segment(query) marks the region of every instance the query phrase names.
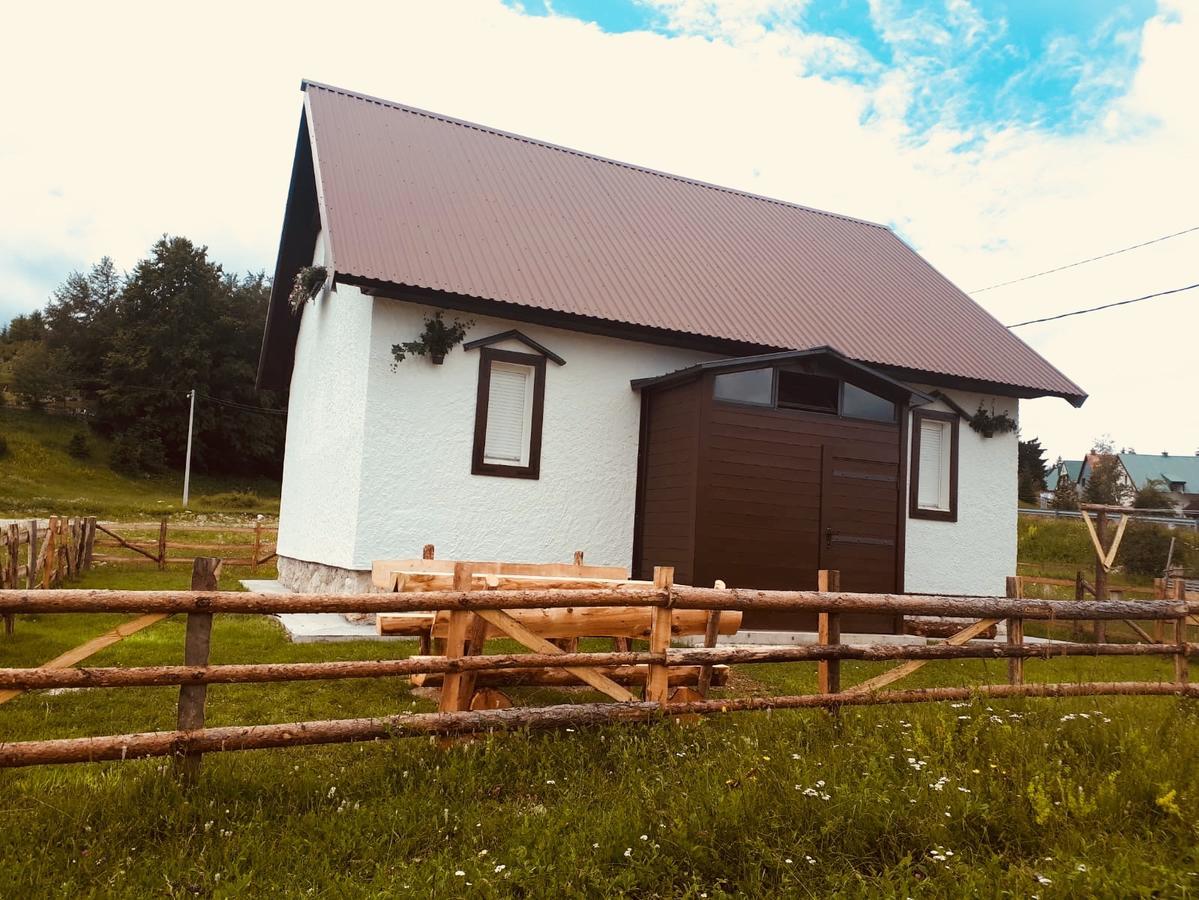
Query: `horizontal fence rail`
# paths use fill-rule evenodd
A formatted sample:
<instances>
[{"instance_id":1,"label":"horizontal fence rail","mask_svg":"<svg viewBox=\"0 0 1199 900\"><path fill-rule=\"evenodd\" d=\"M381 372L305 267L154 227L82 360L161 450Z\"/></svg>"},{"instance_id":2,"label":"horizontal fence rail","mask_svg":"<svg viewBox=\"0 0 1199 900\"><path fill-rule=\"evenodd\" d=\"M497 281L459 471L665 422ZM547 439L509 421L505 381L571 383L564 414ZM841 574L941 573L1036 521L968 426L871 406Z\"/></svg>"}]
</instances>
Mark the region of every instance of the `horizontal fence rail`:
<instances>
[{"instance_id":1,"label":"horizontal fence rail","mask_svg":"<svg viewBox=\"0 0 1199 900\"><path fill-rule=\"evenodd\" d=\"M1075 601L803 591L765 591L677 586L669 590L655 588L462 591L437 591L414 594L281 594L223 591L182 592L67 589L52 591L0 590L0 613L135 612L266 614L335 612L348 613L459 611L610 606L665 606L678 609L780 610L798 612L877 613L908 615L934 615L964 618L1021 618L1041 620L1105 619L1171 619L1199 613L1199 601Z\"/></svg>"},{"instance_id":2,"label":"horizontal fence rail","mask_svg":"<svg viewBox=\"0 0 1199 900\"><path fill-rule=\"evenodd\" d=\"M987 685L968 688L933 688L865 694L847 693L719 699L667 705L651 702L580 704L443 713L414 713L382 717L246 726L237 726L0 744L0 767L122 760L161 756L379 740L412 736L448 736L523 730L541 730L662 720L695 715L714 715L735 712L954 701L963 701L978 697L1173 696L1199 698L1199 686L1149 682L1071 684Z\"/></svg>"},{"instance_id":3,"label":"horizontal fence rail","mask_svg":"<svg viewBox=\"0 0 1199 900\"><path fill-rule=\"evenodd\" d=\"M664 665L668 667L689 667L704 664L747 664L836 660L878 661L968 659L1050 659L1059 657L1142 656L1199 656L1199 644L1081 644L1049 643L1042 644L908 645L904 644L850 645L837 644L768 648L749 647L674 649L663 652L592 652L552 654L501 654L467 657L411 657L406 659L312 663L232 664L209 666L96 667L50 670L42 668L0 668L0 688L31 689L120 687L252 683L368 678L483 671L514 671L585 666Z\"/></svg>"},{"instance_id":4,"label":"horizontal fence rail","mask_svg":"<svg viewBox=\"0 0 1199 900\"><path fill-rule=\"evenodd\" d=\"M177 730L54 740L0 743L0 767L175 755L183 776L193 777L202 753L429 735L450 736L472 733L637 722L751 710L825 708L870 704L901 704L988 697L1199 696L1199 688L1189 684L1189 660L1199 655L1199 644L1187 642L1187 617L1199 613L1199 603L1185 601L1178 591L1174 600L1039 600L1010 597L868 594L837 591L768 591L675 586L670 570L656 570L653 586L610 588L433 591L419 594L271 594L216 591L219 559L196 559L192 591L0 590L0 613L186 613L185 665L72 668L0 668L0 690L179 686L179 725ZM535 651L489 655L448 655L360 661L209 665L213 613L254 615L293 612L449 612L461 626L485 635L487 623L504 622L506 610L614 606L653 607L649 651L577 652L535 637L517 638ZM617 702L484 710L466 709L379 717L246 726L204 727L206 685L414 676L443 676L442 694L477 675L542 670L616 687L604 674L643 666L647 700L638 700L621 687ZM820 614L819 643L802 646L669 648L671 609L709 610L713 633L722 610L777 610ZM812 695L668 700L669 670L737 664L814 662L819 668L819 691ZM1174 659L1174 681L1024 684L1024 660L1081 657L1156 656ZM973 622L943 644L841 644L839 615L847 613L938 616ZM1172 640L1148 643L1024 643L1024 621L1149 620L1172 625ZM926 662L955 659L1007 659L1008 684L900 690L880 688ZM841 660L904 661L904 665L854 687L840 689ZM1006 643L970 640L998 621L1007 621ZM836 573L821 573L821 586L837 586ZM462 581L455 567L454 584L470 583L470 573L463 563Z\"/></svg>"}]
</instances>

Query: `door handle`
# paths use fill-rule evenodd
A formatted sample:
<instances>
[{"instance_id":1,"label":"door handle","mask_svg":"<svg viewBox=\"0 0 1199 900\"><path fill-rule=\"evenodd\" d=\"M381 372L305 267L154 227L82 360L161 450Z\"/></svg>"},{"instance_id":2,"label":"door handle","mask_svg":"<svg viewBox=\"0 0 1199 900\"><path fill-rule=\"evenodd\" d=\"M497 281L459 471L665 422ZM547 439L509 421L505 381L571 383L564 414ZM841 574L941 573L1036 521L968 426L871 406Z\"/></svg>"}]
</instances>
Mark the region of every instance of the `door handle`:
<instances>
[{"instance_id":1,"label":"door handle","mask_svg":"<svg viewBox=\"0 0 1199 900\"><path fill-rule=\"evenodd\" d=\"M831 549L834 536L837 534L832 528L825 528L825 545L827 549Z\"/></svg>"}]
</instances>

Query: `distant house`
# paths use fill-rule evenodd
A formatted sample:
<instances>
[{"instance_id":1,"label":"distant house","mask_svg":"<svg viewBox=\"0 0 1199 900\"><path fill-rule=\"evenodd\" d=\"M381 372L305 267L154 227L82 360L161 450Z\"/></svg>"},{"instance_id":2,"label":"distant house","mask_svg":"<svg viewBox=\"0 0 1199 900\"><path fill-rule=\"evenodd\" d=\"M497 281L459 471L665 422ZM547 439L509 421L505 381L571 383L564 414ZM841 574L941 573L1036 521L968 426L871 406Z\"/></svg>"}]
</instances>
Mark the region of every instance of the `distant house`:
<instances>
[{"instance_id":1,"label":"distant house","mask_svg":"<svg viewBox=\"0 0 1199 900\"><path fill-rule=\"evenodd\" d=\"M965 421L980 406L1016 418L1021 398L1056 396L1081 406L1085 393L955 287L885 226L639 167L307 81L259 372L260 385L291 390L278 546L280 579L301 588L363 585L372 560L416 555L427 542L443 557L551 561L583 548L589 563L626 565L643 578L657 565L674 565L679 582L767 588L814 588L820 568L839 569L846 590L1001 594L1016 565L1017 438L1011 432L984 438ZM438 309L467 325L466 341L437 365L421 357L395 361L392 345L413 340ZM327 288L293 315L287 297L297 272L312 263L328 268ZM750 613L746 626L792 628L811 624ZM846 623L843 628L892 629L889 621Z\"/></svg>"},{"instance_id":2,"label":"distant house","mask_svg":"<svg viewBox=\"0 0 1199 900\"><path fill-rule=\"evenodd\" d=\"M1119 458L1129 482L1136 491L1151 483L1167 493L1176 510L1183 511L1195 500L1194 495L1199 494L1199 455L1177 455L1164 452L1158 454L1120 453Z\"/></svg>"},{"instance_id":3,"label":"distant house","mask_svg":"<svg viewBox=\"0 0 1199 900\"><path fill-rule=\"evenodd\" d=\"M1052 474L1047 480L1050 485L1057 486L1064 480L1078 486L1084 463L1083 460L1060 460L1055 464Z\"/></svg>"},{"instance_id":4,"label":"distant house","mask_svg":"<svg viewBox=\"0 0 1199 900\"><path fill-rule=\"evenodd\" d=\"M1129 452L1115 454L1120 463L1119 480L1127 491L1126 505L1132 505L1132 494L1150 484L1167 494L1176 511L1187 512L1199 494L1199 453L1193 456L1172 454L1165 452L1158 454L1144 454ZM1099 459L1099 454L1090 453L1081 461L1075 481L1080 492L1085 488L1092 469ZM1074 461L1063 461L1058 464L1059 476L1072 473Z\"/></svg>"}]
</instances>

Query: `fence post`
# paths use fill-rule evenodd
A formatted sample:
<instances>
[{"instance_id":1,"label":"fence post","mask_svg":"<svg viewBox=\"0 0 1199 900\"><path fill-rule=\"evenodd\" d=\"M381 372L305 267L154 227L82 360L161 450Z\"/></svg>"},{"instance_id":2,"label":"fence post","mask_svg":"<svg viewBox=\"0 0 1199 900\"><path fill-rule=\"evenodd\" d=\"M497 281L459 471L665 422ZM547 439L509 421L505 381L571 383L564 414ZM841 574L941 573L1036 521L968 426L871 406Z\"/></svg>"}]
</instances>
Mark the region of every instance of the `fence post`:
<instances>
[{"instance_id":1,"label":"fence post","mask_svg":"<svg viewBox=\"0 0 1199 900\"><path fill-rule=\"evenodd\" d=\"M818 664L818 693L840 693L840 660L820 660ZM819 612L818 617L818 643L823 646L839 644L841 639L840 626L840 614L833 612ZM818 570L818 592L835 592L840 590L839 570L822 570Z\"/></svg>"},{"instance_id":2,"label":"fence post","mask_svg":"<svg viewBox=\"0 0 1199 900\"><path fill-rule=\"evenodd\" d=\"M431 560L435 558L435 544L424 544L422 551L422 559Z\"/></svg>"},{"instance_id":3,"label":"fence post","mask_svg":"<svg viewBox=\"0 0 1199 900\"><path fill-rule=\"evenodd\" d=\"M184 655L184 664L188 666L207 666L209 662L213 613L201 612L192 612L187 615ZM207 685L203 684L181 685L179 697L177 725L179 731L191 731L204 728ZM213 591L217 589L221 560L217 558L196 558L193 563L191 591ZM177 759L177 772L185 782L194 781L199 771L202 754L186 749L186 742L183 751Z\"/></svg>"},{"instance_id":4,"label":"fence post","mask_svg":"<svg viewBox=\"0 0 1199 900\"><path fill-rule=\"evenodd\" d=\"M83 570L86 571L90 569L93 563L95 534L96 532L96 516L88 516L85 521L85 529L83 549Z\"/></svg>"},{"instance_id":5,"label":"fence post","mask_svg":"<svg viewBox=\"0 0 1199 900\"><path fill-rule=\"evenodd\" d=\"M448 623L444 654L447 659L462 657L466 649L467 634L473 615L469 610L451 610ZM439 704L439 712L453 712L462 709L461 697L462 674L448 671L443 677L442 687ZM456 562L454 566L453 579L453 591L469 591L472 585L470 566L464 562Z\"/></svg>"},{"instance_id":6,"label":"fence post","mask_svg":"<svg viewBox=\"0 0 1199 900\"><path fill-rule=\"evenodd\" d=\"M1154 578L1154 600L1163 601L1166 599L1166 580L1162 578ZM1155 619L1153 623L1153 638L1156 643L1164 643L1164 632L1165 620L1159 619Z\"/></svg>"},{"instance_id":7,"label":"fence post","mask_svg":"<svg viewBox=\"0 0 1199 900\"><path fill-rule=\"evenodd\" d=\"M717 609L709 611L706 623L704 641L704 648L714 648L718 645L719 627L721 616L721 610ZM713 671L712 663L701 664L697 687L697 691L703 699L708 699ZM726 589L726 583L721 580L715 580L714 585L715 589L720 590Z\"/></svg>"},{"instance_id":8,"label":"fence post","mask_svg":"<svg viewBox=\"0 0 1199 900\"><path fill-rule=\"evenodd\" d=\"M30 590L34 589L37 583L37 535L38 525L36 519L31 519L28 524L29 532L29 545L26 570L26 587Z\"/></svg>"},{"instance_id":9,"label":"fence post","mask_svg":"<svg viewBox=\"0 0 1199 900\"><path fill-rule=\"evenodd\" d=\"M1007 645L1012 646L1024 646L1024 620L1020 617L1012 617L1007 619ZM1008 658L1008 682L1013 685L1020 685L1024 683L1024 659L1019 657ZM1008 576L1006 580L1006 597L1018 600L1022 594L1021 583L1019 576Z\"/></svg>"},{"instance_id":10,"label":"fence post","mask_svg":"<svg viewBox=\"0 0 1199 900\"><path fill-rule=\"evenodd\" d=\"M1098 544L1101 549L1096 555L1095 600L1100 601L1105 601L1109 599L1108 586L1108 571L1104 564L1102 557L1108 548L1106 529L1106 512L1101 509L1096 512L1095 528ZM1093 625L1095 643L1106 643L1106 620L1095 620ZM1084 510L1082 515L1089 515Z\"/></svg>"},{"instance_id":11,"label":"fence post","mask_svg":"<svg viewBox=\"0 0 1199 900\"><path fill-rule=\"evenodd\" d=\"M1186 651L1187 627L1187 615L1185 614L1175 620L1174 631L1174 642L1179 645L1182 651L1174 655L1175 671L1175 682L1179 684L1185 684L1189 682L1189 665ZM1181 573L1174 581L1174 599L1181 602L1185 602L1186 596L1186 585Z\"/></svg>"},{"instance_id":12,"label":"fence post","mask_svg":"<svg viewBox=\"0 0 1199 900\"><path fill-rule=\"evenodd\" d=\"M157 557L157 566L160 571L166 569L167 549L167 528L168 519L164 516L161 520L158 538Z\"/></svg>"},{"instance_id":13,"label":"fence post","mask_svg":"<svg viewBox=\"0 0 1199 900\"><path fill-rule=\"evenodd\" d=\"M42 588L49 589L55 585L53 580L56 556L55 543L57 527L57 517L51 516L48 520L48 526L43 547L44 553L42 562L43 574Z\"/></svg>"},{"instance_id":14,"label":"fence post","mask_svg":"<svg viewBox=\"0 0 1199 900\"><path fill-rule=\"evenodd\" d=\"M666 566L654 567L654 588L667 591L667 598L658 606L651 607L651 627L649 643L649 652L664 654L669 650L671 635L671 601L670 594L674 579L674 567ZM665 706L668 701L669 687L668 666L650 663L648 667L645 694L645 701L659 703Z\"/></svg>"},{"instance_id":15,"label":"fence post","mask_svg":"<svg viewBox=\"0 0 1199 900\"><path fill-rule=\"evenodd\" d=\"M6 570L0 578L0 582L6 587L14 589L18 587L20 531L20 526L14 523L6 530L5 543L7 551ZM5 635L13 635L15 628L15 617L13 613L5 613L3 617Z\"/></svg>"},{"instance_id":16,"label":"fence post","mask_svg":"<svg viewBox=\"0 0 1199 900\"><path fill-rule=\"evenodd\" d=\"M258 569L259 559L261 555L261 540L262 524L261 519L256 519L254 526L253 548L250 569L252 573L257 573Z\"/></svg>"},{"instance_id":17,"label":"fence post","mask_svg":"<svg viewBox=\"0 0 1199 900\"><path fill-rule=\"evenodd\" d=\"M76 562L77 564L76 545L77 518L68 516L64 524L64 539L63 544L65 551L64 555L67 579L73 580L77 576Z\"/></svg>"}]
</instances>

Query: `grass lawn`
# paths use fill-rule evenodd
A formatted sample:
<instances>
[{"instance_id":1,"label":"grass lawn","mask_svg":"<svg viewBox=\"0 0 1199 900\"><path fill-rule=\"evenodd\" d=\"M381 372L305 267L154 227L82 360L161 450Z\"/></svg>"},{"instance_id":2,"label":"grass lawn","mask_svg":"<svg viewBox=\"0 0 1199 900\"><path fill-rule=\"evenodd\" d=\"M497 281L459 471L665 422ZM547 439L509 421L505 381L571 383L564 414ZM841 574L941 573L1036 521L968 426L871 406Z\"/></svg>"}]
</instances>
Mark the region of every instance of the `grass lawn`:
<instances>
[{"instance_id":1,"label":"grass lawn","mask_svg":"<svg viewBox=\"0 0 1199 900\"><path fill-rule=\"evenodd\" d=\"M86 423L76 418L11 409L0 409L0 433L8 445L8 453L0 459L0 517L26 518L35 515L60 514L93 514L109 517L175 513L181 512L182 471L151 477L135 477L117 473L108 466L111 443L88 429ZM249 477L237 478L213 477L193 472L190 508L200 512L236 511L272 514L278 513L279 481ZM86 436L91 455L86 459L76 459L67 453L67 444L77 432Z\"/></svg>"},{"instance_id":2,"label":"grass lawn","mask_svg":"<svg viewBox=\"0 0 1199 900\"><path fill-rule=\"evenodd\" d=\"M523 897L664 896L1188 896L1199 892L1199 705L1170 698L1097 698L846 709L836 717L821 712L741 713L686 726L670 724L489 737L443 749L426 739L209 755L194 789L181 790L164 759L0 771L0 896L336 896ZM432 710L433 702L413 696L403 680L375 680L211 687L210 724L273 722ZM0 707L0 736L16 740L171 728L177 690L162 688L28 694ZM411 653L408 642L289 645L272 619L217 616L213 636L213 662L366 659ZM15 637L0 640L0 656L7 665L32 665L110 626L114 616L20 617ZM1027 663L1028 680L1169 679L1169 661L1072 659ZM93 658L93 664L181 663L184 621L179 617L153 626ZM733 674L731 693L813 691L816 667L798 664L740 667ZM902 684L914 686L1002 681L1003 661L933 663ZM90 586L186 587L187 571L106 570L88 575ZM846 685L883 670L883 664L844 663ZM542 691L536 699L569 702L592 695Z\"/></svg>"}]
</instances>

